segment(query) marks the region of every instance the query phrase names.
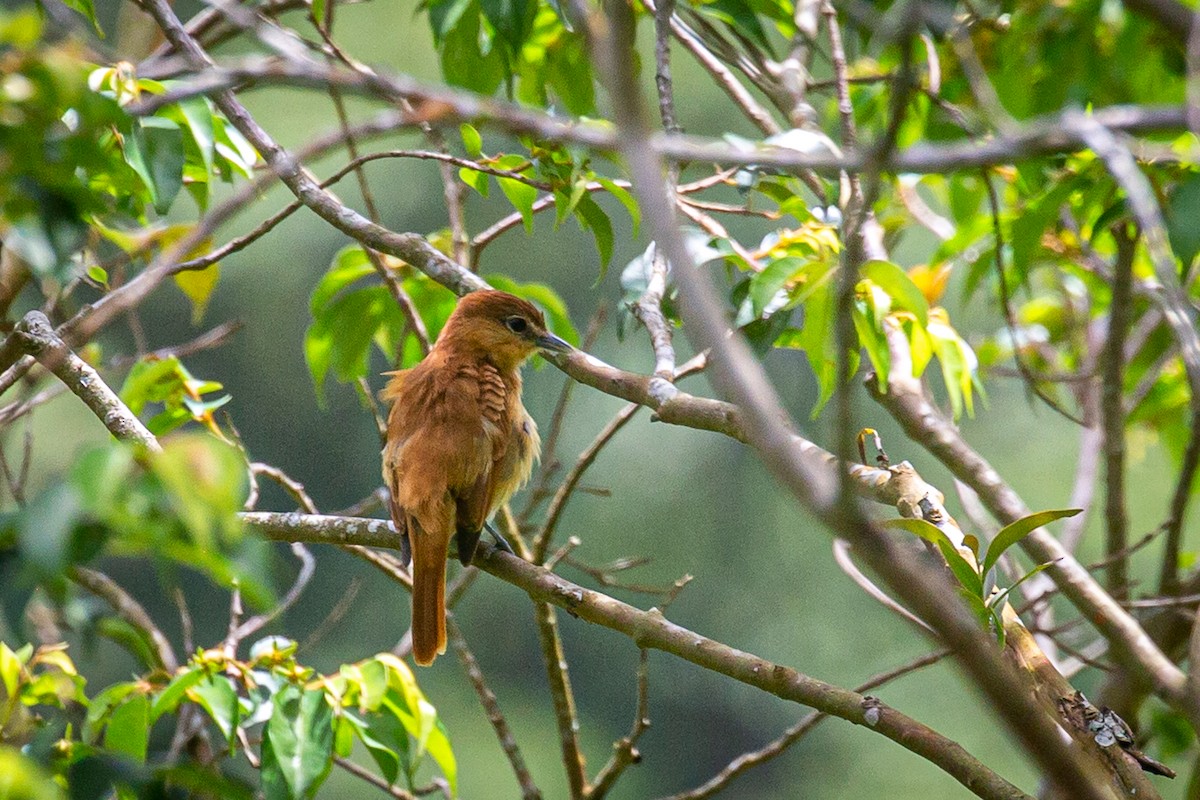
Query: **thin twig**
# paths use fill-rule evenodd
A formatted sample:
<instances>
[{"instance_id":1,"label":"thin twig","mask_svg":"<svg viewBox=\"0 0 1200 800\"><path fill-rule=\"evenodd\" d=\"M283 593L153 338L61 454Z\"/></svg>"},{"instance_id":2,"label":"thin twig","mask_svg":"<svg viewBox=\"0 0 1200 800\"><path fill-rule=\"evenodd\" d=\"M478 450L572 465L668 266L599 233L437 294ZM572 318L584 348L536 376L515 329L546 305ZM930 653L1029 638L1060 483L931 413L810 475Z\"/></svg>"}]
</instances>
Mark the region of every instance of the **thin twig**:
<instances>
[{"instance_id":1,"label":"thin twig","mask_svg":"<svg viewBox=\"0 0 1200 800\"><path fill-rule=\"evenodd\" d=\"M829 717L824 712L816 711L806 715L771 742L760 749L739 755L708 781L691 790L659 799L662 800L701 800L712 796L725 789L735 779L751 769L769 761L780 755L813 730L819 723ZM899 667L874 676L853 690L863 694L924 667L937 663L950 655L950 651L943 649L928 654Z\"/></svg>"},{"instance_id":2,"label":"thin twig","mask_svg":"<svg viewBox=\"0 0 1200 800\"><path fill-rule=\"evenodd\" d=\"M1101 393L1101 417L1104 434L1106 554L1112 559L1107 568L1107 584L1110 594L1119 601L1128 598L1128 558L1113 556L1124 551L1128 545L1128 514L1125 504L1125 410L1122 403L1125 369L1125 343L1132 317L1132 276L1135 247L1135 241L1122 231L1114 228L1113 233L1117 246L1107 336L1100 358L1103 375Z\"/></svg>"},{"instance_id":3,"label":"thin twig","mask_svg":"<svg viewBox=\"0 0 1200 800\"><path fill-rule=\"evenodd\" d=\"M563 765L566 775L571 800L584 800L590 791L586 771L585 757L580 746L578 716L566 658L563 649L561 636L558 629L557 612L553 604L542 599L534 603L535 620L538 631L544 665L550 689Z\"/></svg>"},{"instance_id":4,"label":"thin twig","mask_svg":"<svg viewBox=\"0 0 1200 800\"><path fill-rule=\"evenodd\" d=\"M585 472L593 463L603 449L620 430L630 421L640 408L638 404L630 403L623 408L597 435L591 444L581 453L571 471L566 475L555 494L548 508L545 521L534 540L533 555L535 562L541 563L544 559L565 506Z\"/></svg>"},{"instance_id":5,"label":"thin twig","mask_svg":"<svg viewBox=\"0 0 1200 800\"><path fill-rule=\"evenodd\" d=\"M417 796L397 786L388 783L385 779L349 760L340 756L335 755L332 762L347 772L381 790L396 800L417 800Z\"/></svg>"},{"instance_id":6,"label":"thin twig","mask_svg":"<svg viewBox=\"0 0 1200 800\"><path fill-rule=\"evenodd\" d=\"M639 663L637 671L637 700L633 724L628 734L615 742L613 746L614 751L609 760L597 774L589 795L589 800L603 800L612 789L616 782L630 765L640 763L641 755L637 748L638 741L650 725L649 712L649 675L648 652L645 648L639 651Z\"/></svg>"},{"instance_id":7,"label":"thin twig","mask_svg":"<svg viewBox=\"0 0 1200 800\"><path fill-rule=\"evenodd\" d=\"M844 539L836 538L832 544L835 561L845 574L866 593L886 608L927 633L937 635L933 628L887 594L859 569L851 557L851 544Z\"/></svg>"},{"instance_id":8,"label":"thin twig","mask_svg":"<svg viewBox=\"0 0 1200 800\"><path fill-rule=\"evenodd\" d=\"M865 724L864 714L872 708L870 729L931 761L984 798L1028 798L1025 794L971 756L958 743L883 704L863 706L864 697L720 643L667 620L658 610L642 611L603 594L579 586L523 560L497 551L484 542L475 563L483 570L521 589L535 600L558 605L579 618L619 632L633 639L638 646L667 652L783 698L811 706L859 724ZM309 542L375 544L381 535L370 523L379 522L391 530L387 522L357 518L252 512L240 515L249 529L272 540Z\"/></svg>"},{"instance_id":9,"label":"thin twig","mask_svg":"<svg viewBox=\"0 0 1200 800\"><path fill-rule=\"evenodd\" d=\"M478 662L466 641L452 614L448 614L446 621L448 641L458 658L484 709L486 715L496 734L502 749L508 759L521 790L522 800L540 800L542 794L534 782L505 717L500 709L496 696L487 683Z\"/></svg>"},{"instance_id":10,"label":"thin twig","mask_svg":"<svg viewBox=\"0 0 1200 800\"><path fill-rule=\"evenodd\" d=\"M993 250L1000 300L1013 349L1013 359L1018 370L1024 379L1026 387L1050 408L1071 421L1082 426L1087 423L1064 408L1044 391L1022 357L1016 317L1013 307L1003 258L1004 248L1003 229L1000 220L999 200L989 172L984 171L981 176L988 198L993 231L994 245Z\"/></svg>"},{"instance_id":11,"label":"thin twig","mask_svg":"<svg viewBox=\"0 0 1200 800\"><path fill-rule=\"evenodd\" d=\"M76 565L69 568L68 577L90 592L106 601L121 618L145 635L152 645L151 651L157 660L156 666L173 675L179 667L179 662L169 641L144 608L114 580L103 572L82 566Z\"/></svg>"}]
</instances>

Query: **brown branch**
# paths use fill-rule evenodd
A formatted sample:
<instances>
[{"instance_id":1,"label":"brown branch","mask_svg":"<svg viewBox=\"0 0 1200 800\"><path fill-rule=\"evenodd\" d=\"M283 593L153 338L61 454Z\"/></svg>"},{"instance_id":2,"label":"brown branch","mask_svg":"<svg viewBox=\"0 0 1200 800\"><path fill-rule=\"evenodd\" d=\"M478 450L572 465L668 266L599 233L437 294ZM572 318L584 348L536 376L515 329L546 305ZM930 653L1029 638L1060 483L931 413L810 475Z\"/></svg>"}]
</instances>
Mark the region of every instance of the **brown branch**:
<instances>
[{"instance_id":1,"label":"brown branch","mask_svg":"<svg viewBox=\"0 0 1200 800\"><path fill-rule=\"evenodd\" d=\"M161 95L155 95L129 107L130 113L149 114L163 105L200 94L215 94L251 82L256 86L282 83L325 90L331 83L344 90L394 102L402 98L414 103L418 116L405 118L410 127L424 121L440 124L463 121L488 122L512 134L531 134L550 141L575 143L605 153L621 149L616 134L602 126L587 125L477 95L424 85L405 75L365 75L310 62L279 61L254 57L240 63L206 67L202 74ZM878 166L887 172L940 173L1006 164L1035 156L1075 152L1087 147L1077 111L1028 119L1016 132L1000 134L984 142L965 141L946 144L916 144L891 155ZM649 136L650 151L671 160L761 166L785 170L809 169L826 174L862 171L871 159L871 152L853 148L839 156L831 154L806 154L780 147L748 151L718 140L692 136L659 134ZM1187 131L1185 106L1114 105L1095 110L1089 118L1108 130L1137 134Z\"/></svg>"},{"instance_id":2,"label":"brown branch","mask_svg":"<svg viewBox=\"0 0 1200 800\"><path fill-rule=\"evenodd\" d=\"M733 760L714 776L703 784L691 790L664 797L659 800L701 800L712 796L725 789L735 779L750 770L779 756L809 733L820 723L830 716L823 712L815 711L808 714L774 740L758 750L744 753ZM917 670L941 661L950 654L948 650L940 650L928 654L904 665L872 677L853 690L859 693L867 692Z\"/></svg>"},{"instance_id":3,"label":"brown branch","mask_svg":"<svg viewBox=\"0 0 1200 800\"><path fill-rule=\"evenodd\" d=\"M781 128L775 120L754 98L725 65L720 62L704 44L696 33L673 12L673 2L670 9L665 9L670 15L670 29L672 34L695 59L711 76L741 110L746 117L768 136L781 132ZM643 6L657 18L660 16L655 3L650 0L643 0Z\"/></svg>"},{"instance_id":4,"label":"brown branch","mask_svg":"<svg viewBox=\"0 0 1200 800\"><path fill-rule=\"evenodd\" d=\"M546 598L535 598L534 611L543 659L551 694L563 764L572 800L582 800L588 796L591 788L587 779L585 758L580 747L578 717L566 659L557 622L557 613L553 604ZM478 550L475 562L481 561Z\"/></svg>"},{"instance_id":5,"label":"brown branch","mask_svg":"<svg viewBox=\"0 0 1200 800\"><path fill-rule=\"evenodd\" d=\"M396 800L417 800L417 796L397 786L391 785L383 778L345 758L335 755L333 761L338 767L379 789Z\"/></svg>"},{"instance_id":6,"label":"brown branch","mask_svg":"<svg viewBox=\"0 0 1200 800\"><path fill-rule=\"evenodd\" d=\"M169 641L142 606L109 576L99 571L83 566L76 565L69 568L68 575L72 580L96 596L106 601L121 618L145 635L153 646L151 650L157 660L157 666L173 675L179 667L179 662Z\"/></svg>"},{"instance_id":7,"label":"brown branch","mask_svg":"<svg viewBox=\"0 0 1200 800\"><path fill-rule=\"evenodd\" d=\"M883 704L866 703L864 696L813 678L720 643L666 620L658 610L643 611L596 591L583 588L541 568L481 543L474 565L527 593L532 599L557 605L576 617L616 631L632 639L638 647L663 651L789 701L804 704L876 731L938 766L982 798L1029 798L1024 793L987 768L954 741ZM390 524L381 520L247 511L241 517L249 529L271 540L381 546L378 524L391 531Z\"/></svg>"},{"instance_id":8,"label":"brown branch","mask_svg":"<svg viewBox=\"0 0 1200 800\"><path fill-rule=\"evenodd\" d=\"M673 206L661 180L661 163L650 141L636 79L631 73L632 55L626 50L631 40L632 19L625 4L615 0L605 4L605 24L592 21L587 31L612 97L622 147L645 218L648 231L675 266L687 331L695 346L712 348L715 382L721 390L739 403L749 439L770 471L806 506L836 532L860 548L864 558L919 615L930 621L1027 751L1055 784L1088 798L1105 798L1104 781L1092 759L1064 745L1057 722L1035 705L1015 668L1000 659L995 646L957 596L949 578L940 571L929 571L872 527L855 503L843 503L823 463L818 466L795 447L790 431L780 419L783 406L766 375L740 336L725 337L725 310L702 271L696 269L673 218Z\"/></svg>"},{"instance_id":9,"label":"brown branch","mask_svg":"<svg viewBox=\"0 0 1200 800\"><path fill-rule=\"evenodd\" d=\"M540 800L542 794L534 782L509 726L500 708L495 694L487 684L477 660L467 643L452 615L448 615L446 620L448 641L458 658L483 707L488 720L492 724L502 749L509 761L520 787L523 800Z\"/></svg>"},{"instance_id":10,"label":"brown branch","mask_svg":"<svg viewBox=\"0 0 1200 800\"><path fill-rule=\"evenodd\" d=\"M117 439L134 442L155 453L161 450L156 438L108 386L94 369L75 354L56 332L44 314L37 310L28 312L18 325L14 335L23 349L57 377L91 409Z\"/></svg>"},{"instance_id":11,"label":"brown branch","mask_svg":"<svg viewBox=\"0 0 1200 800\"><path fill-rule=\"evenodd\" d=\"M1139 675L1147 677L1166 697L1177 700L1184 688L1184 674L1158 647L1136 620L1120 606L1070 553L1047 531L1040 528L1021 540L1021 548L1038 563L1050 563L1046 571L1062 592L1110 642L1122 661ZM1008 524L1030 514L1030 509L986 460L969 446L954 426L933 406L915 381L905 381L892 374L885 395L873 387L873 395L897 421L912 440L920 443L958 478L971 487L991 513L1003 523Z\"/></svg>"},{"instance_id":12,"label":"brown branch","mask_svg":"<svg viewBox=\"0 0 1200 800\"><path fill-rule=\"evenodd\" d=\"M641 756L636 746L640 738L650 726L649 711L649 670L647 650L641 649L639 655L639 665L637 671L637 700L634 719L630 732L613 744L613 754L603 768L598 772L591 790L588 796L589 800L603 800L629 765L640 763Z\"/></svg>"},{"instance_id":13,"label":"brown branch","mask_svg":"<svg viewBox=\"0 0 1200 800\"><path fill-rule=\"evenodd\" d=\"M1125 410L1123 404L1126 341L1132 319L1132 276L1135 247L1135 241L1122 231L1112 230L1117 246L1108 323L1108 333L1099 359L1102 371L1101 406L1101 420L1104 433L1106 554L1110 557L1123 552L1128 546L1128 514L1125 503ZM1129 591L1128 561L1127 557L1114 557L1108 565L1107 582L1109 593L1118 601L1127 599Z\"/></svg>"},{"instance_id":14,"label":"brown branch","mask_svg":"<svg viewBox=\"0 0 1200 800\"><path fill-rule=\"evenodd\" d=\"M1187 510L1193 491L1193 485L1200 463L1200 413L1193 412L1190 422L1189 437L1183 456L1167 519L1163 526L1165 531L1164 546L1159 579L1159 592L1165 594L1177 592L1179 588L1179 574L1183 535L1183 527Z\"/></svg>"}]
</instances>

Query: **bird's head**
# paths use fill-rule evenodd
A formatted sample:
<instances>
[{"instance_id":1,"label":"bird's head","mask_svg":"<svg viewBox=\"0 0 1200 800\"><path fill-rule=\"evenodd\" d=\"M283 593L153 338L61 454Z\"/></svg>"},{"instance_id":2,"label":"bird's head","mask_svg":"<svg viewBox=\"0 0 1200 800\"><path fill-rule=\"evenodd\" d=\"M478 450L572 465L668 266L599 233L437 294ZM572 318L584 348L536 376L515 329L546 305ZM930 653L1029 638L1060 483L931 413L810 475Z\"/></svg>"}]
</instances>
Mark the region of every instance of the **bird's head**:
<instances>
[{"instance_id":1,"label":"bird's head","mask_svg":"<svg viewBox=\"0 0 1200 800\"><path fill-rule=\"evenodd\" d=\"M510 294L495 290L479 290L462 297L438 339L438 346L486 354L497 366L514 369L536 351L568 352L572 349L571 345L548 331L542 312L529 302Z\"/></svg>"}]
</instances>

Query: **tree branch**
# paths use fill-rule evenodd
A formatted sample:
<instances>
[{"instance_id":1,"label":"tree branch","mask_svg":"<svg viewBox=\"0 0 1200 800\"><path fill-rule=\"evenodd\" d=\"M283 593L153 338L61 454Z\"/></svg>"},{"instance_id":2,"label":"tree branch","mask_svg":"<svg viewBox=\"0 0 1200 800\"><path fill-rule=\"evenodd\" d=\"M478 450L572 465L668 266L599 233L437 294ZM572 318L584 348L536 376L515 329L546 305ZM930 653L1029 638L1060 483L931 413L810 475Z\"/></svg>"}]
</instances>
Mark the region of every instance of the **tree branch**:
<instances>
[{"instance_id":1,"label":"tree branch","mask_svg":"<svg viewBox=\"0 0 1200 800\"><path fill-rule=\"evenodd\" d=\"M77 356L59 336L43 313L35 310L27 313L17 327L14 336L25 351L39 361L85 403L117 439L138 443L154 453L161 450L156 438L107 385L93 368Z\"/></svg>"},{"instance_id":2,"label":"tree branch","mask_svg":"<svg viewBox=\"0 0 1200 800\"><path fill-rule=\"evenodd\" d=\"M655 609L643 611L596 591L585 589L537 566L481 543L473 565L526 592L532 599L561 607L573 616L609 628L629 637L639 647L663 651L781 698L809 706L878 732L944 770L981 798L1030 798L984 765L954 741L882 703L868 702L864 696L810 677L710 639L671 622ZM250 530L271 540L354 545L395 548L398 543L390 524L382 520L249 511L240 516ZM391 544L381 542L385 530Z\"/></svg>"}]
</instances>

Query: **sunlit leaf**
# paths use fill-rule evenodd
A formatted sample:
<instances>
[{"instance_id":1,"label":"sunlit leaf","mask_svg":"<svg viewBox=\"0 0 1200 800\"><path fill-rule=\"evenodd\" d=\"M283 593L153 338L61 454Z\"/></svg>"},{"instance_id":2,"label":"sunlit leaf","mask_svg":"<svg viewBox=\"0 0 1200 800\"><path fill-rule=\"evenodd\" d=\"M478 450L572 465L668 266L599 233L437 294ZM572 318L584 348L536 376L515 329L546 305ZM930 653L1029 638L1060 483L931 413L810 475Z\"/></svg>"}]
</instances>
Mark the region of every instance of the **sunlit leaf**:
<instances>
[{"instance_id":1,"label":"sunlit leaf","mask_svg":"<svg viewBox=\"0 0 1200 800\"><path fill-rule=\"evenodd\" d=\"M205 711L229 744L233 743L240 715L240 710L237 693L231 681L223 674L209 675L186 690L188 698L199 704Z\"/></svg>"},{"instance_id":2,"label":"sunlit leaf","mask_svg":"<svg viewBox=\"0 0 1200 800\"><path fill-rule=\"evenodd\" d=\"M175 274L174 279L176 284L190 300L192 305L192 324L199 324L202 320L213 292L218 284L220 276L220 266L217 262L205 268L198 270L185 270Z\"/></svg>"},{"instance_id":3,"label":"sunlit leaf","mask_svg":"<svg viewBox=\"0 0 1200 800\"><path fill-rule=\"evenodd\" d=\"M149 740L149 712L150 704L146 695L140 692L135 692L130 694L127 700L114 709L107 723L104 739L104 746L108 749L128 757L140 763L145 761Z\"/></svg>"},{"instance_id":4,"label":"sunlit leaf","mask_svg":"<svg viewBox=\"0 0 1200 800\"><path fill-rule=\"evenodd\" d=\"M871 259L862 265L862 274L887 292L897 307L913 312L923 326L928 324L929 305L924 295L906 272L892 262Z\"/></svg>"},{"instance_id":5,"label":"sunlit leaf","mask_svg":"<svg viewBox=\"0 0 1200 800\"><path fill-rule=\"evenodd\" d=\"M510 178L497 177L497 182L505 195L516 210L521 214L525 229L528 234L533 232L533 204L537 198L537 189L526 183Z\"/></svg>"},{"instance_id":6,"label":"sunlit leaf","mask_svg":"<svg viewBox=\"0 0 1200 800\"><path fill-rule=\"evenodd\" d=\"M576 217L583 228L590 231L593 235L600 258L601 270L597 282L602 281L605 275L613 253L614 235L612 225L607 215L601 208L590 196L584 195L580 200L576 208Z\"/></svg>"},{"instance_id":7,"label":"sunlit leaf","mask_svg":"<svg viewBox=\"0 0 1200 800\"><path fill-rule=\"evenodd\" d=\"M1082 509L1062 509L1042 511L1026 516L1007 525L999 531L989 544L982 566L982 573L987 574L1003 554L1008 549L1035 530L1056 520L1074 516L1081 513Z\"/></svg>"},{"instance_id":8,"label":"sunlit leaf","mask_svg":"<svg viewBox=\"0 0 1200 800\"><path fill-rule=\"evenodd\" d=\"M482 138L477 129L473 126L463 122L460 126L460 133L466 153L471 159L478 159L482 154Z\"/></svg>"},{"instance_id":9,"label":"sunlit leaf","mask_svg":"<svg viewBox=\"0 0 1200 800\"><path fill-rule=\"evenodd\" d=\"M886 527L901 529L909 532L938 546L955 576L963 587L971 595L977 598L983 598L983 585L981 575L967 558L961 554L945 532L926 520L911 518L889 519L882 524Z\"/></svg>"},{"instance_id":10,"label":"sunlit leaf","mask_svg":"<svg viewBox=\"0 0 1200 800\"><path fill-rule=\"evenodd\" d=\"M313 798L332 767L333 743L332 710L321 690L301 690L289 684L274 696L272 716L265 729L262 744L262 781L267 800L278 798Z\"/></svg>"}]
</instances>

